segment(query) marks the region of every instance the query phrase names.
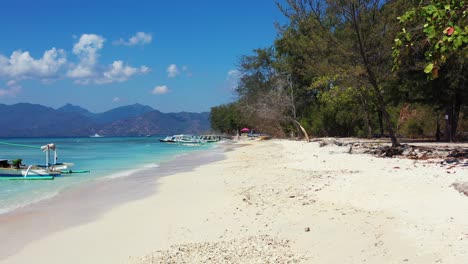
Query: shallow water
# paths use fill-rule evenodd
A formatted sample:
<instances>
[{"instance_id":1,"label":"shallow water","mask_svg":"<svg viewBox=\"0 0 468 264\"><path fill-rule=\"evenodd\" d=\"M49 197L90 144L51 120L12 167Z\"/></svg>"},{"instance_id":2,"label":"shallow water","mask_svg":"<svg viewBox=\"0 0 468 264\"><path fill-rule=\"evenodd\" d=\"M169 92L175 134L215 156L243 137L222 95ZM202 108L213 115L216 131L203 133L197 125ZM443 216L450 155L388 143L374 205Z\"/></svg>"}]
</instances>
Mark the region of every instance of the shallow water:
<instances>
[{"instance_id":1,"label":"shallow water","mask_svg":"<svg viewBox=\"0 0 468 264\"><path fill-rule=\"evenodd\" d=\"M101 138L44 138L22 139L2 139L1 142L13 143L38 147L34 148L6 145L0 144L0 157L11 160L21 158L24 164L45 164L45 154L40 150L40 146L50 143L56 143L58 155L58 162L71 162L75 164L71 170L90 170L90 173L64 175L51 181L16 181L0 180L0 215L54 196L67 189L78 187L93 181L109 180L122 177L130 177L140 170L158 167L160 163L194 151L208 148L211 146L191 147L172 144L160 143L158 137L103 137Z\"/></svg>"}]
</instances>

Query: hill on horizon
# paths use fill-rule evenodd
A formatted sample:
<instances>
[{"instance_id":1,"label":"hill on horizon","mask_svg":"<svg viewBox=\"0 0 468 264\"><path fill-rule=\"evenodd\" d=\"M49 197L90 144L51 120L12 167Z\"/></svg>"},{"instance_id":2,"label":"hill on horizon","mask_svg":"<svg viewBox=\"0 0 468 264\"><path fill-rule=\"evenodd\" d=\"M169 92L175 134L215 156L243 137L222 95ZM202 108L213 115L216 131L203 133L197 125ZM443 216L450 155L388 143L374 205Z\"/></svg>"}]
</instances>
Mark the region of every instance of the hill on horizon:
<instances>
[{"instance_id":1,"label":"hill on horizon","mask_svg":"<svg viewBox=\"0 0 468 264\"><path fill-rule=\"evenodd\" d=\"M0 129L0 137L52 137L75 136L88 136L96 133L107 136L127 136L160 135L184 133L202 133L210 130L209 112L195 113L184 112L176 113L163 113L149 106L138 104L119 107L100 113L93 113L82 107L70 104L66 104L56 109L36 104L22 103L11 105L0 104L0 117L2 120L2 129Z\"/></svg>"}]
</instances>

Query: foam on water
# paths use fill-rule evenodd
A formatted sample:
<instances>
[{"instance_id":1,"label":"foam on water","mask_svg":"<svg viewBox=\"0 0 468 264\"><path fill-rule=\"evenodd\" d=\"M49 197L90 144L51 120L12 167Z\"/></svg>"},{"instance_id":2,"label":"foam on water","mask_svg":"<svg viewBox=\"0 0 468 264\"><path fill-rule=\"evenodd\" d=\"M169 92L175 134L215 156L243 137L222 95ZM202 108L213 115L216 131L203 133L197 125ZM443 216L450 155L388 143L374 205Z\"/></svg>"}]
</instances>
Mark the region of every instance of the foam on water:
<instances>
[{"instance_id":1,"label":"foam on water","mask_svg":"<svg viewBox=\"0 0 468 264\"><path fill-rule=\"evenodd\" d=\"M0 214L4 214L23 207L45 200L50 199L58 195L58 192L50 192L48 193L44 192L34 197L30 197L27 199L18 199L11 201L10 200L7 204L3 205L2 201L0 201L1 206L0 209Z\"/></svg>"},{"instance_id":2,"label":"foam on water","mask_svg":"<svg viewBox=\"0 0 468 264\"><path fill-rule=\"evenodd\" d=\"M142 168L140 169L128 170L120 172L119 172L102 177L101 180L118 179L116 178L128 177L146 169L147 168Z\"/></svg>"},{"instance_id":3,"label":"foam on water","mask_svg":"<svg viewBox=\"0 0 468 264\"><path fill-rule=\"evenodd\" d=\"M160 167L160 165L155 163L150 163L152 164L148 164L143 167L147 168L156 168Z\"/></svg>"}]
</instances>

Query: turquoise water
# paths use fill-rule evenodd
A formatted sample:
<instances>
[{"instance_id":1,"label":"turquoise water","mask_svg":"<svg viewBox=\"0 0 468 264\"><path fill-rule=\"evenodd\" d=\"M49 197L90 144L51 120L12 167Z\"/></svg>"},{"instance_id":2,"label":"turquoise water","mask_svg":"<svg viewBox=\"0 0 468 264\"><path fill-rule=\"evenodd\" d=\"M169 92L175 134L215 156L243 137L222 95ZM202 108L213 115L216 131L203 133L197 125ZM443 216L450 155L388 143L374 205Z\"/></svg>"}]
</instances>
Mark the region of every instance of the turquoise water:
<instances>
[{"instance_id":1,"label":"turquoise water","mask_svg":"<svg viewBox=\"0 0 468 264\"><path fill-rule=\"evenodd\" d=\"M45 164L45 154L40 150L40 146L50 143L56 143L58 158L58 162L71 162L75 164L71 169L80 170L90 170L90 173L64 175L53 180L26 181L16 181L0 180L0 214L55 196L61 192L91 181L106 180L121 177L130 177L141 169L158 167L161 162L173 159L180 155L208 147L192 147L173 144L160 143L159 138L153 137L104 137L100 138L48 138L18 139L0 139L1 142L5 142L35 146L38 148L27 148L0 144L0 157L11 160L21 158L24 164Z\"/></svg>"}]
</instances>

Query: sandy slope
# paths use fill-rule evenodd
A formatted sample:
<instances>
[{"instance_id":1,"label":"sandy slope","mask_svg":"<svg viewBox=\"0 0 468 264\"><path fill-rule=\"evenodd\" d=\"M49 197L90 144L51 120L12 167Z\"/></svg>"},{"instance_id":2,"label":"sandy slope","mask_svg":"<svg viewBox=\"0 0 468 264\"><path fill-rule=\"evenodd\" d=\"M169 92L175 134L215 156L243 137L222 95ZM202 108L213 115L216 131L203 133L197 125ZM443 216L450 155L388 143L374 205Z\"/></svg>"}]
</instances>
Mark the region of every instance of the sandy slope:
<instances>
[{"instance_id":1,"label":"sandy slope","mask_svg":"<svg viewBox=\"0 0 468 264\"><path fill-rule=\"evenodd\" d=\"M376 158L371 156L345 153L349 148L332 146L319 148L317 143L310 143L274 140L261 142L249 142L248 146L237 148L226 153L227 159L202 166L191 172L181 173L160 179L157 193L147 198L121 205L91 222L61 231L29 244L17 254L1 262L4 263L160 263L185 261L191 263L282 263L291 262L314 263L468 263L468 199L450 186L455 181L468 181L468 168L452 168L448 174L446 167L420 161Z\"/></svg>"}]
</instances>

